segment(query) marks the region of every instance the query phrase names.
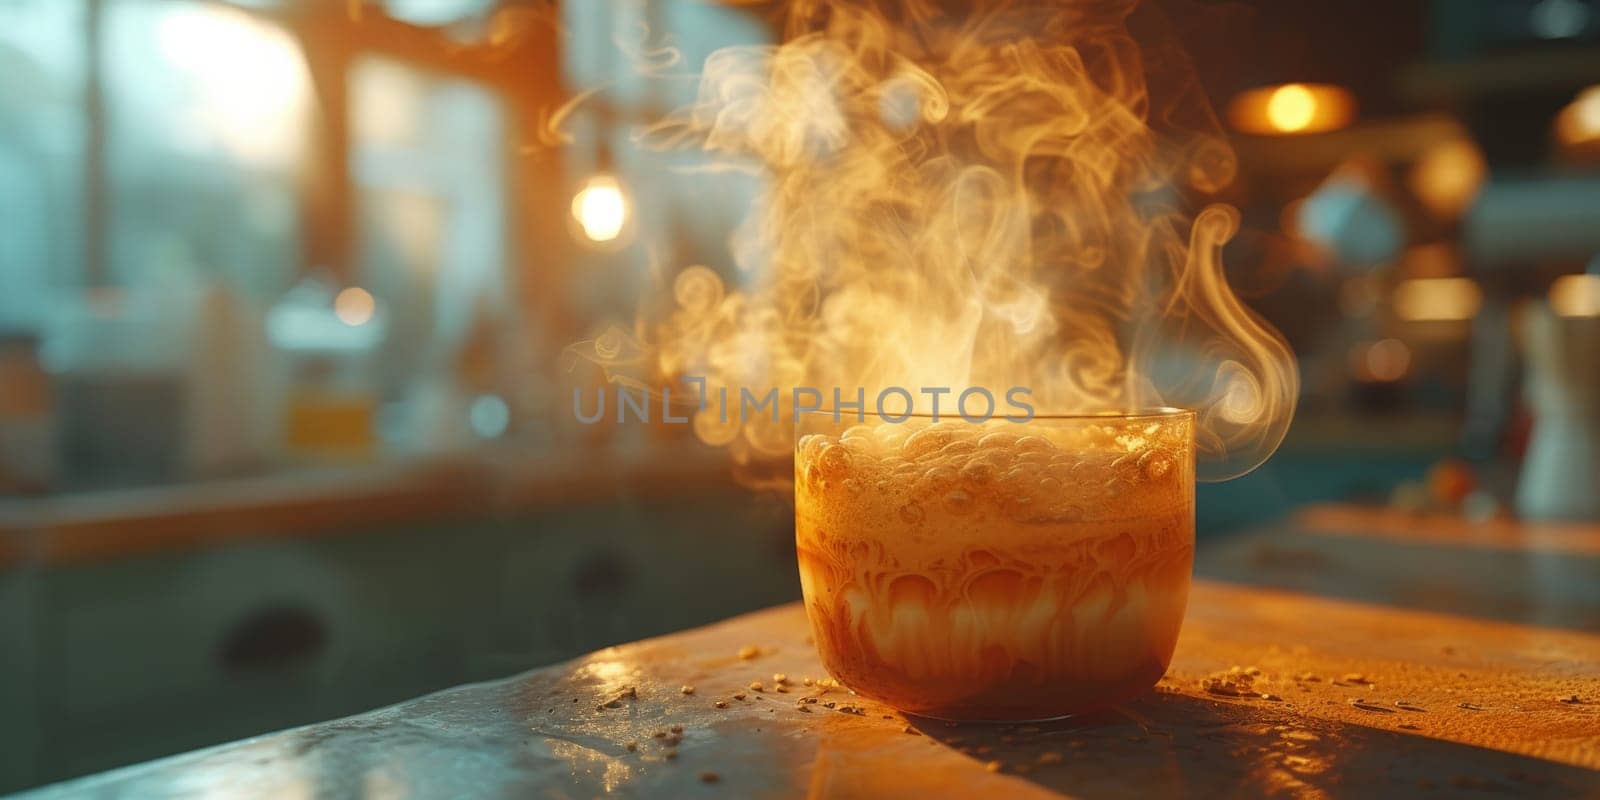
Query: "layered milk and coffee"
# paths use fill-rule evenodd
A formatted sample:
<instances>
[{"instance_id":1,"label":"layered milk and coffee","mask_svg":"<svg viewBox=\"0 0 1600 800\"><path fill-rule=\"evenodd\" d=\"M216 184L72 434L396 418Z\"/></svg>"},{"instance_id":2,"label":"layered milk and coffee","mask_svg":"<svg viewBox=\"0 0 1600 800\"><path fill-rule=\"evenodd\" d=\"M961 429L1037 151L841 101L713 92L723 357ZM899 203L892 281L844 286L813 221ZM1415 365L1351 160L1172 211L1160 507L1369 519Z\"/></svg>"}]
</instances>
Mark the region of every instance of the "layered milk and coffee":
<instances>
[{"instance_id":1,"label":"layered milk and coffee","mask_svg":"<svg viewBox=\"0 0 1600 800\"><path fill-rule=\"evenodd\" d=\"M797 545L805 602L817 646L827 670L851 689L907 712L958 720L1041 719L1096 710L1153 687L1168 666L1184 613L1192 562L1194 534L1194 415L1172 410L1148 414L1038 418L1022 423L913 417L904 423L835 421L824 413L802 421L795 462Z\"/></svg>"}]
</instances>

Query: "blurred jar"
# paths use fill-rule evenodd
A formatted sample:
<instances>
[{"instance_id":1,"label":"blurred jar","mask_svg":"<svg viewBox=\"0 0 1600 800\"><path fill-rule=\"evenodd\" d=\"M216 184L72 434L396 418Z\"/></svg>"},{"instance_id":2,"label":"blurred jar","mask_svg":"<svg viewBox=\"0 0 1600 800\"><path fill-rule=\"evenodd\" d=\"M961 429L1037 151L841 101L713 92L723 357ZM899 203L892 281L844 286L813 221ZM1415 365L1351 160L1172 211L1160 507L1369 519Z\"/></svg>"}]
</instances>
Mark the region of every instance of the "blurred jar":
<instances>
[{"instance_id":1,"label":"blurred jar","mask_svg":"<svg viewBox=\"0 0 1600 800\"><path fill-rule=\"evenodd\" d=\"M269 338L288 366L288 381L285 416L284 443L290 455L341 460L368 457L375 451L377 395L373 366L377 346L382 342L386 327L384 315L371 295L355 287L336 292L326 281L310 277L291 290L270 310L267 320Z\"/></svg>"}]
</instances>

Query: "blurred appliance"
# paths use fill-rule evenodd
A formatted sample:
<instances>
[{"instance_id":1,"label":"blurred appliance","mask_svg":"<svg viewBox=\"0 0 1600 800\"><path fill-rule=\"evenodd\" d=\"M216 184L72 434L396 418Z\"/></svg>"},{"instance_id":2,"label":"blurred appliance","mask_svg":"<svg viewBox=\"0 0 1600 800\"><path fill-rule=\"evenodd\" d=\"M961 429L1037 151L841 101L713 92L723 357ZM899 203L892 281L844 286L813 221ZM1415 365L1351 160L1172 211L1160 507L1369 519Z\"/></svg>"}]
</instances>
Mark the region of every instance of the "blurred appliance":
<instances>
[{"instance_id":1,"label":"blurred appliance","mask_svg":"<svg viewBox=\"0 0 1600 800\"><path fill-rule=\"evenodd\" d=\"M1600 175L1573 175L1549 174L1532 177L1514 178L1497 177L1481 191L1463 222L1462 238L1471 262L1481 269L1525 266L1549 260L1576 260L1582 262L1600 253Z\"/></svg>"},{"instance_id":2,"label":"blurred appliance","mask_svg":"<svg viewBox=\"0 0 1600 800\"><path fill-rule=\"evenodd\" d=\"M64 302L50 320L43 347L43 363L51 376L58 417L57 448L60 488L87 489L163 483L175 480L181 473L184 437L183 424L186 405L183 325L160 298L130 295L114 290L96 290Z\"/></svg>"}]
</instances>

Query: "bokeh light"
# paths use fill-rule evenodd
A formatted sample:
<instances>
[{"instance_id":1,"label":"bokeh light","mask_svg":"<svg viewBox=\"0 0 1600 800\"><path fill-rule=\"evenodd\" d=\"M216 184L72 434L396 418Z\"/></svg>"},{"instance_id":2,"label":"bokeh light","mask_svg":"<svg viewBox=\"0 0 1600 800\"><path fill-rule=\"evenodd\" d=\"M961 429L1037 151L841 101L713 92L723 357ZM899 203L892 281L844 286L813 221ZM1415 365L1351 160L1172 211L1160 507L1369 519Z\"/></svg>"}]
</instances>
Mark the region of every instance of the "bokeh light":
<instances>
[{"instance_id":1,"label":"bokeh light","mask_svg":"<svg viewBox=\"0 0 1600 800\"><path fill-rule=\"evenodd\" d=\"M468 413L468 422L474 434L484 439L492 439L500 437L507 431L510 421L510 409L505 400L495 394L478 395L471 404Z\"/></svg>"},{"instance_id":2,"label":"bokeh light","mask_svg":"<svg viewBox=\"0 0 1600 800\"><path fill-rule=\"evenodd\" d=\"M1473 202L1487 177L1487 165L1479 148L1468 139L1451 139L1430 147L1414 165L1408 176L1408 185L1421 203L1440 219L1452 220L1460 216Z\"/></svg>"},{"instance_id":3,"label":"bokeh light","mask_svg":"<svg viewBox=\"0 0 1600 800\"><path fill-rule=\"evenodd\" d=\"M335 299L334 307L336 316L348 326L357 327L364 325L371 321L376 312L376 302L373 296L367 291L358 287L349 287L339 292Z\"/></svg>"},{"instance_id":4,"label":"bokeh light","mask_svg":"<svg viewBox=\"0 0 1600 800\"><path fill-rule=\"evenodd\" d=\"M1403 342L1392 337L1376 341L1357 343L1350 352L1350 364L1352 376L1361 381L1389 383L1399 381L1408 374L1412 360L1411 349Z\"/></svg>"},{"instance_id":5,"label":"bokeh light","mask_svg":"<svg viewBox=\"0 0 1600 800\"><path fill-rule=\"evenodd\" d=\"M1575 274L1561 277L1552 284L1548 296L1551 308L1558 315L1571 318L1583 318L1600 317L1600 275L1590 274Z\"/></svg>"},{"instance_id":6,"label":"bokeh light","mask_svg":"<svg viewBox=\"0 0 1600 800\"><path fill-rule=\"evenodd\" d=\"M590 241L596 243L606 243L615 241L621 236L628 222L629 207L628 200L619 181L611 175L599 175L590 179L574 198L572 204L572 213L584 236Z\"/></svg>"},{"instance_id":7,"label":"bokeh light","mask_svg":"<svg viewBox=\"0 0 1600 800\"><path fill-rule=\"evenodd\" d=\"M1393 297L1394 313L1400 320L1411 322L1456 322L1470 320L1476 315L1482 304L1482 291L1475 281L1462 277L1444 278L1418 278L1401 281L1396 287Z\"/></svg>"},{"instance_id":8,"label":"bokeh light","mask_svg":"<svg viewBox=\"0 0 1600 800\"><path fill-rule=\"evenodd\" d=\"M1568 146L1586 145L1600 142L1600 84L1588 88L1579 93L1575 99L1561 111L1556 120L1556 135L1561 144Z\"/></svg>"},{"instance_id":9,"label":"bokeh light","mask_svg":"<svg viewBox=\"0 0 1600 800\"><path fill-rule=\"evenodd\" d=\"M1302 84L1290 84L1275 89L1269 97L1266 108L1266 112L1269 123L1282 132L1295 132L1305 129L1315 117L1317 104L1314 95Z\"/></svg>"}]
</instances>

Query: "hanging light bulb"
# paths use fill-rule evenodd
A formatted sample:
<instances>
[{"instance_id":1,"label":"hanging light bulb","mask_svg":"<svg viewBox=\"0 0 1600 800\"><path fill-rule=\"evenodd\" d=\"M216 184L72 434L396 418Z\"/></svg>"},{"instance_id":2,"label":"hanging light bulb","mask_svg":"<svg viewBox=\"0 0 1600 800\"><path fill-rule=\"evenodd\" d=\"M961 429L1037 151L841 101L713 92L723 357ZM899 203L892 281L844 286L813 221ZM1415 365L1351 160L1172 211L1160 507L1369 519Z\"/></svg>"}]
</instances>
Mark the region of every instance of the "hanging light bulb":
<instances>
[{"instance_id":1,"label":"hanging light bulb","mask_svg":"<svg viewBox=\"0 0 1600 800\"><path fill-rule=\"evenodd\" d=\"M1352 124L1356 115L1355 97L1349 90L1335 85L1314 83L1289 83L1250 89L1235 96L1229 106L1229 116L1235 128L1243 132L1261 135L1307 134L1337 130Z\"/></svg>"},{"instance_id":2,"label":"hanging light bulb","mask_svg":"<svg viewBox=\"0 0 1600 800\"><path fill-rule=\"evenodd\" d=\"M572 214L585 238L596 244L604 244L614 242L620 238L626 229L629 217L629 201L619 180L611 174L599 174L590 178L574 197L572 203Z\"/></svg>"},{"instance_id":3,"label":"hanging light bulb","mask_svg":"<svg viewBox=\"0 0 1600 800\"><path fill-rule=\"evenodd\" d=\"M1284 132L1296 132L1307 128L1315 118L1317 109L1316 97L1305 85L1296 83L1286 85L1273 90L1268 97L1264 112L1269 123L1274 129Z\"/></svg>"}]
</instances>

